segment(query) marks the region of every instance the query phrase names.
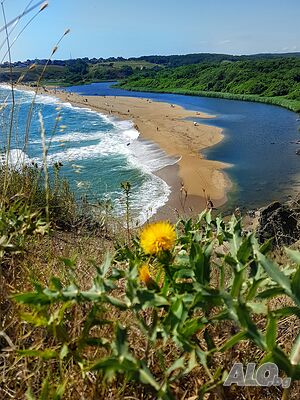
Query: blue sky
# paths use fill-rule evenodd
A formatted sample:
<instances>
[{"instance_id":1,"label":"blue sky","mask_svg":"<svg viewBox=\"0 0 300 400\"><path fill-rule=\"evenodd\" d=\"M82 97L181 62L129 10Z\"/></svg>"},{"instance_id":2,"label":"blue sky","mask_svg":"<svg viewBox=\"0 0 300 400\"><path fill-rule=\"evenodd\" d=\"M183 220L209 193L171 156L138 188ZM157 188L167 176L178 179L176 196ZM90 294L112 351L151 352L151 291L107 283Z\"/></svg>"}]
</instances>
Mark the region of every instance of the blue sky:
<instances>
[{"instance_id":1,"label":"blue sky","mask_svg":"<svg viewBox=\"0 0 300 400\"><path fill-rule=\"evenodd\" d=\"M11 50L13 60L32 58L46 58L54 45L65 29L70 28L71 32L60 45L56 58L83 57L135 56L155 54L181 54L197 52L207 52L237 54L248 54L262 52L285 52L300 51L300 0L161 0L49 0L49 7L38 16L20 37ZM30 0L3 0L8 20L22 12ZM11 36L11 41L30 17L26 16L17 26ZM31 0L34 5L39 0Z\"/></svg>"}]
</instances>

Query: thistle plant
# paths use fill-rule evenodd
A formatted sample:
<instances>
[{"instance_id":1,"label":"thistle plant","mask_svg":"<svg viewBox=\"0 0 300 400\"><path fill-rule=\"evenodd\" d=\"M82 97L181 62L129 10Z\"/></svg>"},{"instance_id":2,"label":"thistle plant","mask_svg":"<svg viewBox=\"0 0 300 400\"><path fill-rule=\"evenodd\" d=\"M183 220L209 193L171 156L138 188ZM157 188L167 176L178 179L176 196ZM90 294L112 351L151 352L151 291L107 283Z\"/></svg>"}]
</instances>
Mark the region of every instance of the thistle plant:
<instances>
[{"instance_id":1,"label":"thistle plant","mask_svg":"<svg viewBox=\"0 0 300 400\"><path fill-rule=\"evenodd\" d=\"M200 368L206 377L196 396L200 399L207 393L214 393L225 399L227 389L223 385L231 366L213 361L230 353L234 347L245 341L250 342L260 350L259 363L271 361L277 364L281 372L293 380L300 379L300 341L297 337L289 353L278 344L278 327L283 319L289 316L300 317L300 253L286 249L292 263L282 269L268 257L270 242L259 245L253 233L244 235L240 222L234 216L227 224L219 217L213 219L210 212L203 212L196 221L179 221L174 228L168 221L144 227L139 237L133 239L131 247L125 246L119 247L113 257L108 257L102 265L95 265L95 278L89 289L81 289L71 270L67 286L55 276L47 288L36 283L34 291L15 295L14 300L26 306L27 312L23 314L23 319L37 328L44 327L52 337L51 346L37 348L33 346L20 350L20 354L26 357L39 357L53 365L54 360L64 365L61 385L66 377L69 363L77 363L84 377L91 374L101 387L113 380L135 381L144 386L152 398L167 399L176 398L173 388L174 384ZM86 311L75 333L69 315L76 306ZM270 300L277 296L289 299L290 303L275 308L271 306ZM134 342L137 336L144 339L144 350L139 354L135 353ZM231 327L232 335L224 335L221 339L215 332L225 326ZM172 346L174 356L170 361L166 354L166 349ZM75 266L71 260L64 260L66 264Z\"/></svg>"}]
</instances>

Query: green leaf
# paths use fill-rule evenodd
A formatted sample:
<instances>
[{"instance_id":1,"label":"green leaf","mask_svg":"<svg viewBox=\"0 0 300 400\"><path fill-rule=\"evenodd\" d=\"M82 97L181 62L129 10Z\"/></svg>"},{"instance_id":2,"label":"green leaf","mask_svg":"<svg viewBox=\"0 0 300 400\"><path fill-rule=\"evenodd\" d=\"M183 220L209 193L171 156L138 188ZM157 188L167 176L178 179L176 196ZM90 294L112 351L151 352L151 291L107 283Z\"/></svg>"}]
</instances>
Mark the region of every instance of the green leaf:
<instances>
[{"instance_id":1,"label":"green leaf","mask_svg":"<svg viewBox=\"0 0 300 400\"><path fill-rule=\"evenodd\" d=\"M177 369L184 369L185 356L183 356L178 359L167 369L166 374L166 375L170 375L171 373Z\"/></svg>"},{"instance_id":2,"label":"green leaf","mask_svg":"<svg viewBox=\"0 0 300 400\"><path fill-rule=\"evenodd\" d=\"M190 356L189 360L188 365L185 371L186 374L190 373L197 365L198 367L198 363L196 359L196 353L194 349L190 354Z\"/></svg>"},{"instance_id":3,"label":"green leaf","mask_svg":"<svg viewBox=\"0 0 300 400\"><path fill-rule=\"evenodd\" d=\"M117 324L116 331L116 337L115 341L117 353L119 356L123 356L126 354L127 354L128 349L127 338L127 329Z\"/></svg>"},{"instance_id":4,"label":"green leaf","mask_svg":"<svg viewBox=\"0 0 300 400\"><path fill-rule=\"evenodd\" d=\"M175 303L172 304L171 308L172 314L176 316L178 320L181 320L183 312L183 304L181 299L179 298L177 298L175 302Z\"/></svg>"},{"instance_id":5,"label":"green leaf","mask_svg":"<svg viewBox=\"0 0 300 400\"><path fill-rule=\"evenodd\" d=\"M300 364L300 334L299 334L296 339L292 348L291 353L290 360L292 365L296 365Z\"/></svg>"},{"instance_id":6,"label":"green leaf","mask_svg":"<svg viewBox=\"0 0 300 400\"><path fill-rule=\"evenodd\" d=\"M34 314L26 313L21 313L21 319L25 321L36 326L48 326L49 322L48 319L42 316Z\"/></svg>"},{"instance_id":7,"label":"green leaf","mask_svg":"<svg viewBox=\"0 0 300 400\"><path fill-rule=\"evenodd\" d=\"M243 331L241 331L233 336L222 345L219 349L219 351L223 352L226 351L247 338L247 333Z\"/></svg>"},{"instance_id":8,"label":"green leaf","mask_svg":"<svg viewBox=\"0 0 300 400\"><path fill-rule=\"evenodd\" d=\"M299 266L295 274L292 279L291 285L292 291L295 297L298 299L298 300L300 304L300 266Z\"/></svg>"},{"instance_id":9,"label":"green leaf","mask_svg":"<svg viewBox=\"0 0 300 400\"><path fill-rule=\"evenodd\" d=\"M291 306L292 307L285 307L272 311L273 315L278 319L289 316L294 315L296 315L299 319L300 317L300 311L299 307L295 307Z\"/></svg>"},{"instance_id":10,"label":"green leaf","mask_svg":"<svg viewBox=\"0 0 300 400\"><path fill-rule=\"evenodd\" d=\"M237 258L240 262L244 264L247 263L247 262L253 251L252 242L252 235L250 235L245 239L244 239L242 243L237 252Z\"/></svg>"},{"instance_id":11,"label":"green leaf","mask_svg":"<svg viewBox=\"0 0 300 400\"><path fill-rule=\"evenodd\" d=\"M248 335L260 348L264 349L265 347L265 342L264 338L256 325L251 318L251 315L248 308L246 304L241 303L240 302L236 308L236 311L238 316L239 322L244 329L247 330Z\"/></svg>"},{"instance_id":12,"label":"green leaf","mask_svg":"<svg viewBox=\"0 0 300 400\"><path fill-rule=\"evenodd\" d=\"M65 380L62 384L59 385L55 391L53 398L53 400L61 400L63 397L67 383L69 381Z\"/></svg>"},{"instance_id":13,"label":"green leaf","mask_svg":"<svg viewBox=\"0 0 300 400\"><path fill-rule=\"evenodd\" d=\"M268 315L268 323L266 329L266 341L268 349L271 350L275 347L276 343L277 331L277 321L275 317L270 313Z\"/></svg>"},{"instance_id":14,"label":"green leaf","mask_svg":"<svg viewBox=\"0 0 300 400\"><path fill-rule=\"evenodd\" d=\"M19 303L30 305L47 305L51 304L51 302L48 296L43 293L28 292L26 293L18 294L12 296L15 301Z\"/></svg>"},{"instance_id":15,"label":"green leaf","mask_svg":"<svg viewBox=\"0 0 300 400\"><path fill-rule=\"evenodd\" d=\"M291 296L292 294L290 281L286 275L279 269L278 265L273 262L265 257L263 254L257 253L257 257L260 263L268 275L277 283L283 288L286 293L287 294Z\"/></svg>"},{"instance_id":16,"label":"green leaf","mask_svg":"<svg viewBox=\"0 0 300 400\"><path fill-rule=\"evenodd\" d=\"M287 356L286 355L280 348L276 347L272 350L272 357L273 361L277 364L278 368L286 372L287 375L290 376L291 370L292 370L290 362Z\"/></svg>"},{"instance_id":17,"label":"green leaf","mask_svg":"<svg viewBox=\"0 0 300 400\"><path fill-rule=\"evenodd\" d=\"M260 246L259 250L261 254L266 255L272 248L273 240L275 239L271 238L267 240Z\"/></svg>"},{"instance_id":18,"label":"green leaf","mask_svg":"<svg viewBox=\"0 0 300 400\"><path fill-rule=\"evenodd\" d=\"M173 280L181 279L185 278L185 279L189 278L193 278L194 277L194 273L193 270L189 269L181 269L175 273L173 278L175 279Z\"/></svg>"},{"instance_id":19,"label":"green leaf","mask_svg":"<svg viewBox=\"0 0 300 400\"><path fill-rule=\"evenodd\" d=\"M271 299L272 297L284 295L285 294L285 290L283 288L275 287L273 288L267 289L264 291L259 293L257 296L258 299Z\"/></svg>"},{"instance_id":20,"label":"green leaf","mask_svg":"<svg viewBox=\"0 0 300 400\"><path fill-rule=\"evenodd\" d=\"M237 298L239 296L242 285L244 281L244 271L242 270L238 271L235 271L235 274L231 290L231 295L233 298Z\"/></svg>"},{"instance_id":21,"label":"green leaf","mask_svg":"<svg viewBox=\"0 0 300 400\"><path fill-rule=\"evenodd\" d=\"M69 351L68 346L65 344L64 344L61 349L59 356L60 360L63 360L67 355Z\"/></svg>"},{"instance_id":22,"label":"green leaf","mask_svg":"<svg viewBox=\"0 0 300 400\"><path fill-rule=\"evenodd\" d=\"M130 304L127 303L114 297L106 295L105 298L109 303L122 310L127 310L130 305Z\"/></svg>"},{"instance_id":23,"label":"green leaf","mask_svg":"<svg viewBox=\"0 0 300 400\"><path fill-rule=\"evenodd\" d=\"M72 259L66 258L60 258L60 259L64 264L66 266L70 268L74 268L76 265L76 258Z\"/></svg>"},{"instance_id":24,"label":"green leaf","mask_svg":"<svg viewBox=\"0 0 300 400\"><path fill-rule=\"evenodd\" d=\"M41 392L39 399L40 400L48 400L49 398L50 391L49 380L47 377L43 382Z\"/></svg>"},{"instance_id":25,"label":"green leaf","mask_svg":"<svg viewBox=\"0 0 300 400\"><path fill-rule=\"evenodd\" d=\"M285 248L285 250L290 259L294 262L299 266L300 266L300 252L298 251L287 248Z\"/></svg>"},{"instance_id":26,"label":"green leaf","mask_svg":"<svg viewBox=\"0 0 300 400\"><path fill-rule=\"evenodd\" d=\"M19 350L17 351L20 355L28 357L37 357L47 360L58 358L58 355L56 351L49 349L45 349L47 350Z\"/></svg>"},{"instance_id":27,"label":"green leaf","mask_svg":"<svg viewBox=\"0 0 300 400\"><path fill-rule=\"evenodd\" d=\"M87 338L82 339L81 343L82 343L88 346L104 347L109 348L110 346L110 342L109 340L105 338L89 337Z\"/></svg>"},{"instance_id":28,"label":"green leaf","mask_svg":"<svg viewBox=\"0 0 300 400\"><path fill-rule=\"evenodd\" d=\"M63 286L59 278L55 277L52 277L51 280L51 286L52 284L54 288L59 291L62 290Z\"/></svg>"},{"instance_id":29,"label":"green leaf","mask_svg":"<svg viewBox=\"0 0 300 400\"><path fill-rule=\"evenodd\" d=\"M216 346L214 342L213 338L209 332L208 328L206 328L204 332L204 338L206 342L208 350L210 351L216 348Z\"/></svg>"},{"instance_id":30,"label":"green leaf","mask_svg":"<svg viewBox=\"0 0 300 400\"><path fill-rule=\"evenodd\" d=\"M209 283L210 279L210 270L211 266L210 259L213 243L212 241L209 246L203 251L203 250L199 243L192 242L191 246L190 255L190 263L191 267L194 271L195 276L197 280L200 284L204 284Z\"/></svg>"},{"instance_id":31,"label":"green leaf","mask_svg":"<svg viewBox=\"0 0 300 400\"><path fill-rule=\"evenodd\" d=\"M204 327L206 325L201 321L202 319L202 317L197 317L187 321L180 329L180 333L184 336L188 338L189 338Z\"/></svg>"},{"instance_id":32,"label":"green leaf","mask_svg":"<svg viewBox=\"0 0 300 400\"><path fill-rule=\"evenodd\" d=\"M149 370L144 364L141 369L139 371L139 377L142 383L151 385L156 391L159 391L160 389L160 384L156 382L155 378L153 376Z\"/></svg>"}]
</instances>

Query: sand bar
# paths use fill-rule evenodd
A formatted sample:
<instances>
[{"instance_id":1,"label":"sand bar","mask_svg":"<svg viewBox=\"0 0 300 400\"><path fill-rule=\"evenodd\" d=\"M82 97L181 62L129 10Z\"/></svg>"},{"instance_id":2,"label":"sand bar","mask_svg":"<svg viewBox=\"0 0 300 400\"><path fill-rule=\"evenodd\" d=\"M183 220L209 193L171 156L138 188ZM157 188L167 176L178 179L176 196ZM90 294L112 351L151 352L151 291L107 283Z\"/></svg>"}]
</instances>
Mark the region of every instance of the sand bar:
<instances>
[{"instance_id":1,"label":"sand bar","mask_svg":"<svg viewBox=\"0 0 300 400\"><path fill-rule=\"evenodd\" d=\"M201 154L201 150L214 145L223 139L222 130L216 127L205 125L205 119L214 117L206 114L187 110L179 106L161 102L154 102L149 99L113 96L83 96L50 88L44 89L40 88L38 94L53 95L65 102L69 102L76 106L87 107L110 116L114 116L120 119L133 121L140 134L141 139L151 140L155 143L170 156L179 158L178 167L168 168L157 173L172 187L172 194L165 210L166 217L175 207L180 213L183 211L198 212L204 208L206 203L204 194L210 197L214 205L218 206L226 202L226 193L230 187L230 182L223 170L229 165L219 162L205 159ZM183 198L183 194L181 190L182 183L188 195L186 202ZM28 90L35 90L25 85L17 88ZM195 123L194 119L203 119L203 123Z\"/></svg>"}]
</instances>

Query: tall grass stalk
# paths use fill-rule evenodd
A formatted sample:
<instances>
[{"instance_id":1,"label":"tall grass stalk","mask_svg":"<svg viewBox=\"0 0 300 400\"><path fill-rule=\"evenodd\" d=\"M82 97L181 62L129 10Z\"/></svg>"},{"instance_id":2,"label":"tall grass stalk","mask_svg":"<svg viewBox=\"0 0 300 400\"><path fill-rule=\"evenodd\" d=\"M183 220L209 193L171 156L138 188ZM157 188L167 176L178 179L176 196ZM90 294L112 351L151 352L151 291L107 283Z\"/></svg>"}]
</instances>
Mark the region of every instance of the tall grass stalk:
<instances>
[{"instance_id":1,"label":"tall grass stalk","mask_svg":"<svg viewBox=\"0 0 300 400\"><path fill-rule=\"evenodd\" d=\"M70 29L67 29L60 38L52 50L50 56L49 56L47 61L45 64L36 84L35 94L34 95L28 115L26 124L25 137L23 152L24 150L25 152L28 144L29 136L29 132L32 118L33 110L37 94L38 94L38 90L46 70L52 57L56 52L58 49L59 44L60 44L63 39L70 31Z\"/></svg>"},{"instance_id":2,"label":"tall grass stalk","mask_svg":"<svg viewBox=\"0 0 300 400\"><path fill-rule=\"evenodd\" d=\"M47 153L46 140L46 136L43 118L41 113L39 110L38 116L39 114L39 119L41 130L41 136L43 155L43 166L44 172L45 178L44 176L45 182L45 191L46 209L45 207L46 215L46 220L48 224L50 220L49 217L49 195L50 191L49 180L49 175L47 161Z\"/></svg>"},{"instance_id":3,"label":"tall grass stalk","mask_svg":"<svg viewBox=\"0 0 300 400\"><path fill-rule=\"evenodd\" d=\"M1 2L1 7L4 21L5 25L5 29L7 45L8 50L7 50L9 58L9 64L11 79L10 81L11 85L12 103L10 119L9 130L7 147L6 160L5 166L4 185L3 183L4 187L3 189L5 195L6 192L8 183L9 165L9 153L11 146L12 135L13 129L14 115L15 103L14 88L12 76L12 68L11 55L9 38L8 31L8 27L6 19L6 15L4 7L4 2Z\"/></svg>"},{"instance_id":4,"label":"tall grass stalk","mask_svg":"<svg viewBox=\"0 0 300 400\"><path fill-rule=\"evenodd\" d=\"M30 7L32 1L29 2L23 12L16 17L12 20L7 23L6 14L3 0L1 3L1 8L4 21L4 26L0 30L0 32L5 32L5 39L1 46L1 50L5 43L7 44L7 50L2 60L3 61L8 54L9 66L11 79L10 80L11 92L11 96L12 100L8 130L6 141L6 149L5 170L3 182L1 205L5 197L9 183L9 168L10 170L9 159L10 153L14 126L15 112L15 98L12 65L11 47L30 24L36 16L48 6L48 3L43 0L37 3ZM9 37L21 19L26 15L37 8L37 7L41 6L39 10L29 21L23 28L19 33L13 42L14 43L10 43ZM12 24L13 26L9 33L8 29Z\"/></svg>"}]
</instances>

